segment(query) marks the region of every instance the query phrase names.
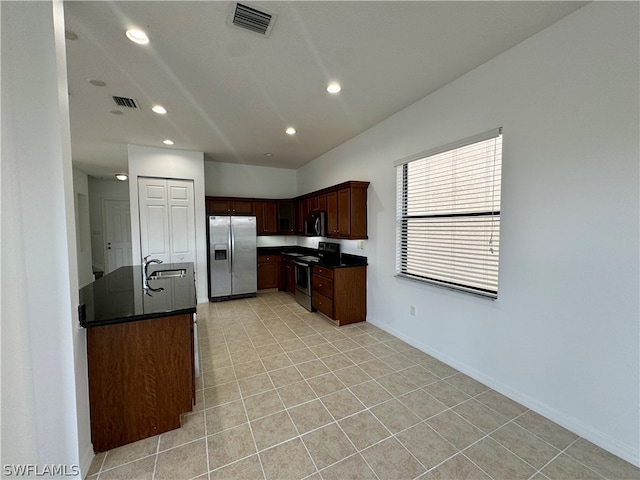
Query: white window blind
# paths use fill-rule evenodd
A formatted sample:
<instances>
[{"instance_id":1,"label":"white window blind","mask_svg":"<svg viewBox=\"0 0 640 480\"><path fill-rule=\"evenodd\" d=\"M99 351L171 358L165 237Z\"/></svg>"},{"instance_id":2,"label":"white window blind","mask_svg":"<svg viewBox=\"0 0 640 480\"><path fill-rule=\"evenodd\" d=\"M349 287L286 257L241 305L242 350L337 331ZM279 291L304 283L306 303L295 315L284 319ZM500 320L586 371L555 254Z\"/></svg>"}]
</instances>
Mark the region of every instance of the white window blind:
<instances>
[{"instance_id":1,"label":"white window blind","mask_svg":"<svg viewBox=\"0 0 640 480\"><path fill-rule=\"evenodd\" d=\"M499 249L502 141L501 128L397 162L397 237L396 270L397 275L490 297L497 298Z\"/></svg>"}]
</instances>

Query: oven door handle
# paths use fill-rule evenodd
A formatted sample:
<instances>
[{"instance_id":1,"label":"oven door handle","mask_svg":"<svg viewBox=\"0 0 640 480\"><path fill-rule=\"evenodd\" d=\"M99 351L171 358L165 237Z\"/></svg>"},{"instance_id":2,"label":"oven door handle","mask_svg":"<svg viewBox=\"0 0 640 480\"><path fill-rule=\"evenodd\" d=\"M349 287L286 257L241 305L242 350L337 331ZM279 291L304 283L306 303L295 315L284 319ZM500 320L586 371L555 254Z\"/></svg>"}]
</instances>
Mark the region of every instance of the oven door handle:
<instances>
[{"instance_id":1,"label":"oven door handle","mask_svg":"<svg viewBox=\"0 0 640 480\"><path fill-rule=\"evenodd\" d=\"M293 264L303 267L309 267L309 264L300 262L294 260Z\"/></svg>"}]
</instances>

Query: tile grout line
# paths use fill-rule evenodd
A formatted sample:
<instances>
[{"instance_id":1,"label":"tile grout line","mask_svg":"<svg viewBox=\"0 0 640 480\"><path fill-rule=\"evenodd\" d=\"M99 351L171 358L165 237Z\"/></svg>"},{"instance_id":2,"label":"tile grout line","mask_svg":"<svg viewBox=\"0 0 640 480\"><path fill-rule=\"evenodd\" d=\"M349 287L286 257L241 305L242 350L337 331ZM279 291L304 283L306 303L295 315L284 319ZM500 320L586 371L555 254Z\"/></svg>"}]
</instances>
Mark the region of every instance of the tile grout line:
<instances>
[{"instance_id":1,"label":"tile grout line","mask_svg":"<svg viewBox=\"0 0 640 480\"><path fill-rule=\"evenodd\" d=\"M248 427L250 432L254 447L262 473L264 479L268 478L267 477L264 465L262 459L260 455L260 451L257 444L256 436L255 436L245 401L245 396L242 391L239 384L238 387L240 394L240 399L242 403L244 412ZM255 349L254 343L249 335L249 339L254 349ZM263 368L265 368L262 360L258 357ZM245 332L246 334L246 327L242 325ZM235 370L235 363L234 365L234 372Z\"/></svg>"}]
</instances>

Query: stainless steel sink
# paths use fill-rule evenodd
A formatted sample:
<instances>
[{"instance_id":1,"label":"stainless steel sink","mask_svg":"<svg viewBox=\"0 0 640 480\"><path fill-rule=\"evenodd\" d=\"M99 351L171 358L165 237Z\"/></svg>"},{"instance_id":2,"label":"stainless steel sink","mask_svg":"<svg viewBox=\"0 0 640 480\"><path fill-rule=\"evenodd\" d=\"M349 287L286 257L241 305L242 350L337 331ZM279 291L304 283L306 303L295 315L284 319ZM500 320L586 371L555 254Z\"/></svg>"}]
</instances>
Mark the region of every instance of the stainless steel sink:
<instances>
[{"instance_id":1,"label":"stainless steel sink","mask_svg":"<svg viewBox=\"0 0 640 480\"><path fill-rule=\"evenodd\" d=\"M167 278L184 277L186 274L186 269L172 269L170 270L158 270L151 273L148 278L150 280L154 280L163 278Z\"/></svg>"}]
</instances>

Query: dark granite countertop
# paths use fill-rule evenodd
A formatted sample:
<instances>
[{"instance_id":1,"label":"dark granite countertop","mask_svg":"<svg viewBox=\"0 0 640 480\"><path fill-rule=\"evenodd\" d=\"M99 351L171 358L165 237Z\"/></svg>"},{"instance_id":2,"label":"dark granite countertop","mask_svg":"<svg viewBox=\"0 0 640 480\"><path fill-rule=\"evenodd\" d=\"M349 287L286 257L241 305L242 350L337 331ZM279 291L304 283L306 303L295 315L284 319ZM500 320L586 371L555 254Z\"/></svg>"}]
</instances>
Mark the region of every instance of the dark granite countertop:
<instances>
[{"instance_id":1,"label":"dark granite countertop","mask_svg":"<svg viewBox=\"0 0 640 480\"><path fill-rule=\"evenodd\" d=\"M310 248L306 247L290 246L283 246L277 247L258 247L257 250L258 255L271 255L280 254L285 255L293 253L295 254L310 255L317 255L317 249Z\"/></svg>"},{"instance_id":2,"label":"dark granite countertop","mask_svg":"<svg viewBox=\"0 0 640 480\"><path fill-rule=\"evenodd\" d=\"M130 266L122 267L80 289L80 306L84 304L85 318L80 321L81 326L87 328L188 313L195 313L197 303L193 263L177 263L173 264L152 264L149 269L150 273L160 270L186 269L185 277L174 277L150 280L148 294L143 290L142 266ZM163 289L157 291L152 289Z\"/></svg>"},{"instance_id":3,"label":"dark granite countertop","mask_svg":"<svg viewBox=\"0 0 640 480\"><path fill-rule=\"evenodd\" d=\"M325 263L321 261L317 263L320 265L333 268L343 268L361 266L367 266L367 257L360 256L348 254L341 254L340 259L340 263L337 264Z\"/></svg>"},{"instance_id":4,"label":"dark granite countertop","mask_svg":"<svg viewBox=\"0 0 640 480\"><path fill-rule=\"evenodd\" d=\"M279 254L284 255L293 254L301 254L307 256L318 256L318 250L306 247L286 246L281 247L258 247L258 255L274 255ZM340 263L335 264L331 263L326 263L321 260L317 262L312 262L326 267L337 268L341 268L367 265L367 257L343 253L340 257Z\"/></svg>"}]
</instances>

